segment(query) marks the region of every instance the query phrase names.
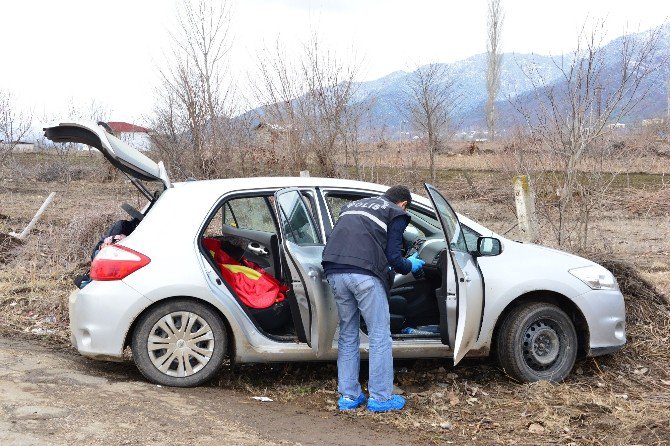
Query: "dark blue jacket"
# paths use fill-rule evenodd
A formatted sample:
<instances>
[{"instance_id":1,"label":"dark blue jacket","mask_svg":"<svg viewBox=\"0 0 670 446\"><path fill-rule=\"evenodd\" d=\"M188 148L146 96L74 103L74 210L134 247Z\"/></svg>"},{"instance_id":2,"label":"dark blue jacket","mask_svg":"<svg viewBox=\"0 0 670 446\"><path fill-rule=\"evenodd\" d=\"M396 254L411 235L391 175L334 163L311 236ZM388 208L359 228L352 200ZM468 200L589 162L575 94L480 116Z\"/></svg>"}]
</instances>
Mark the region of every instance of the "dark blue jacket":
<instances>
[{"instance_id":1,"label":"dark blue jacket","mask_svg":"<svg viewBox=\"0 0 670 446\"><path fill-rule=\"evenodd\" d=\"M326 274L336 272L351 272L350 266L354 270L361 269L379 277L386 286L390 285L389 257L393 258L394 268L402 273L408 273L411 268L411 263L403 258L400 252L403 232L410 220L409 215L401 208L383 197L372 197L356 201L343 206L340 217L328 239L323 255L323 263ZM388 231L390 226L401 233L399 242L394 239L392 252L386 253L389 246L389 235Z\"/></svg>"}]
</instances>

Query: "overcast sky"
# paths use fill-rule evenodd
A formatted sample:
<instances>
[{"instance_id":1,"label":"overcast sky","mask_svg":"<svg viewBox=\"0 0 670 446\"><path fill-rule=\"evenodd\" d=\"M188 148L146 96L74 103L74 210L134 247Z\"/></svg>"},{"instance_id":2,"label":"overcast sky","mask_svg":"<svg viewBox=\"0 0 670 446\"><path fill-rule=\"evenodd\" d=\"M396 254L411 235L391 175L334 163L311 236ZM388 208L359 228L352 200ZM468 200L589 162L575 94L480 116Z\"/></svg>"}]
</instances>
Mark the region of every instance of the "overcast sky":
<instances>
[{"instance_id":1,"label":"overcast sky","mask_svg":"<svg viewBox=\"0 0 670 446\"><path fill-rule=\"evenodd\" d=\"M110 2L83 0L22 0L3 2L0 8L0 40L3 44L0 55L0 89L13 91L23 108L32 110L37 119L45 115L55 117L66 114L68 102L85 108L93 100L110 110L112 120L141 122L151 112L158 69L170 44L169 31L174 25L177 0L117 0ZM315 31L342 56L354 54L363 61L360 80L375 79L397 70L409 70L428 62L452 62L486 51L486 0L455 1L440 0L233 0L233 49L230 55L232 73L242 86L255 65L254 58L263 45L273 43L279 35L287 46L297 46ZM502 51L559 54L574 48L578 28L589 18L606 18L611 39L627 30L644 30L664 23L670 16L670 0L619 0L502 0L505 13Z\"/></svg>"}]
</instances>

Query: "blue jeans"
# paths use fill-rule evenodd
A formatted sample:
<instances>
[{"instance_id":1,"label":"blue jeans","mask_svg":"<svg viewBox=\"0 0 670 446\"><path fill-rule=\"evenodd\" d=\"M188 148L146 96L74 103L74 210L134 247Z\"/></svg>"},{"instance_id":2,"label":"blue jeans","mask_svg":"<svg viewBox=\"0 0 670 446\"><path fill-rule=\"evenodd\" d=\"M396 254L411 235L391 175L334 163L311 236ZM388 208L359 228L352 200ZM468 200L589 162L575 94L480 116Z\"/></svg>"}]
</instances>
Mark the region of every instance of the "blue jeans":
<instances>
[{"instance_id":1,"label":"blue jeans","mask_svg":"<svg viewBox=\"0 0 670 446\"><path fill-rule=\"evenodd\" d=\"M339 316L338 365L338 391L342 396L355 399L362 393L359 381L360 359L360 348L359 328L361 314L367 327L369 342L369 380L368 384L369 396L377 401L382 402L391 398L393 387L393 364L389 309L386 290L380 279L374 276L350 273L328 274L327 279L333 290Z\"/></svg>"}]
</instances>

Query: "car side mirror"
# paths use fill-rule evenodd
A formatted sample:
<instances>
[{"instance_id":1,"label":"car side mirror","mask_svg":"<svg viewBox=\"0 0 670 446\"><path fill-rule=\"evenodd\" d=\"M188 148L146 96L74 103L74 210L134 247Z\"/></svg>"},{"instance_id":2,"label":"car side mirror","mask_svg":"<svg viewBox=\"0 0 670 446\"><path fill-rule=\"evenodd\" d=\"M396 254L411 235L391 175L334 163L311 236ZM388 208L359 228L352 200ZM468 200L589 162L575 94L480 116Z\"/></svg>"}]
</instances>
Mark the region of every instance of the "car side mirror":
<instances>
[{"instance_id":1,"label":"car side mirror","mask_svg":"<svg viewBox=\"0 0 670 446\"><path fill-rule=\"evenodd\" d=\"M477 256L496 256L502 253L502 246L500 240L496 238L492 237L479 237L477 241Z\"/></svg>"}]
</instances>

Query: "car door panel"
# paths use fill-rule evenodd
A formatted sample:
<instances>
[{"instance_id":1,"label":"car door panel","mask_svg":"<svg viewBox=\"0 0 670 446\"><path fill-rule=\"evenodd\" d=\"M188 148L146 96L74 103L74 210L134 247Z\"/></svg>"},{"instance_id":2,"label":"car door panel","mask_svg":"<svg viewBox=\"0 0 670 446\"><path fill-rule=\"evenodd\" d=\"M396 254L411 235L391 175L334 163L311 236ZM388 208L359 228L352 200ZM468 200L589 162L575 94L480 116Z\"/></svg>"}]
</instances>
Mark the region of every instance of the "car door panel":
<instances>
[{"instance_id":1,"label":"car door panel","mask_svg":"<svg viewBox=\"0 0 670 446\"><path fill-rule=\"evenodd\" d=\"M448 345L453 348L455 344L456 334L456 327L458 307L458 285L457 274L451 253L447 248L439 253L439 258L437 263L442 277L442 282L441 287L436 290L436 296L440 320L440 334L442 343Z\"/></svg>"},{"instance_id":2,"label":"car door panel","mask_svg":"<svg viewBox=\"0 0 670 446\"><path fill-rule=\"evenodd\" d=\"M430 198L444 234L447 247L440 255L443 285L436 292L440 314L440 322L441 340L452 347L455 365L463 358L476 342L479 333L484 302L483 287L483 279L474 259L467 249L460 224L456 215L446 199L432 185L424 184Z\"/></svg>"},{"instance_id":3,"label":"car door panel","mask_svg":"<svg viewBox=\"0 0 670 446\"><path fill-rule=\"evenodd\" d=\"M469 253L454 251L453 255L458 283L458 301L457 322L454 353L454 362L459 362L475 344L478 339L484 305L483 283L480 272L475 263L473 258Z\"/></svg>"},{"instance_id":4,"label":"car door panel","mask_svg":"<svg viewBox=\"0 0 670 446\"><path fill-rule=\"evenodd\" d=\"M280 229L281 243L291 277L291 284L297 300L308 342L319 358L328 356L332 349L332 342L338 322L337 312L332 292L325 279L321 264L324 246L320 238L317 227L300 191L296 188L286 188L275 193L275 206Z\"/></svg>"},{"instance_id":5,"label":"car door panel","mask_svg":"<svg viewBox=\"0 0 670 446\"><path fill-rule=\"evenodd\" d=\"M222 230L223 236L230 236L242 241L240 248L244 250L244 257L262 267L270 274L276 277L280 277L280 270L278 260L278 240L276 234L257 230L236 228L225 223Z\"/></svg>"},{"instance_id":6,"label":"car door panel","mask_svg":"<svg viewBox=\"0 0 670 446\"><path fill-rule=\"evenodd\" d=\"M300 246L287 240L284 244L287 254L287 261L291 276L291 286L295 295L308 344L317 352L317 357L321 357L330 347L325 340L330 332L330 340L334 335L334 330L327 329L333 325L328 319L337 313L332 296L329 290L320 264L324 246Z\"/></svg>"}]
</instances>

